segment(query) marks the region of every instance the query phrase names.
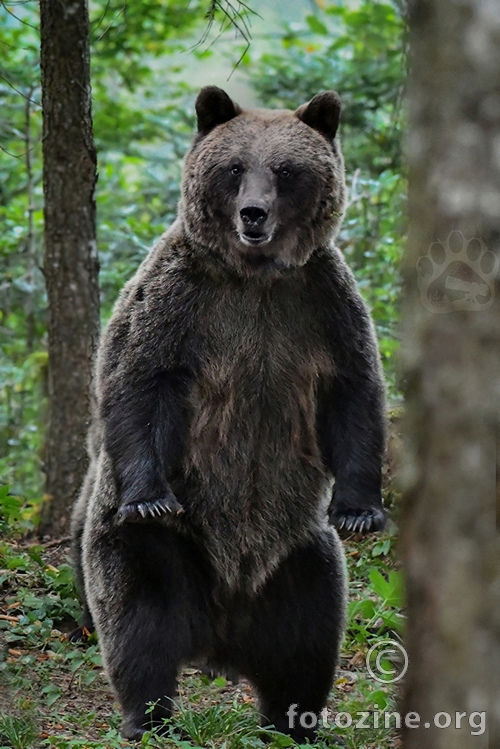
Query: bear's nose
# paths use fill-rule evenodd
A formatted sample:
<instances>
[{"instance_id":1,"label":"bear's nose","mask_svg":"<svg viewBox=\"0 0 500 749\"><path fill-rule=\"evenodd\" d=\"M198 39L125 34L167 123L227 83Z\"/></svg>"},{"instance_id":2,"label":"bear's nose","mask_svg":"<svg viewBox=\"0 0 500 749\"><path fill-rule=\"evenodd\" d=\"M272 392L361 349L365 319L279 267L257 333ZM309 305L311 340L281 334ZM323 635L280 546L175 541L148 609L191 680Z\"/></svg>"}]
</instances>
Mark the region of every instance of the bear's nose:
<instances>
[{"instance_id":1,"label":"bear's nose","mask_svg":"<svg viewBox=\"0 0 500 749\"><path fill-rule=\"evenodd\" d=\"M258 226L264 223L268 216L268 211L261 207L253 205L248 205L250 206L246 206L240 210L240 216L244 224L248 226Z\"/></svg>"}]
</instances>

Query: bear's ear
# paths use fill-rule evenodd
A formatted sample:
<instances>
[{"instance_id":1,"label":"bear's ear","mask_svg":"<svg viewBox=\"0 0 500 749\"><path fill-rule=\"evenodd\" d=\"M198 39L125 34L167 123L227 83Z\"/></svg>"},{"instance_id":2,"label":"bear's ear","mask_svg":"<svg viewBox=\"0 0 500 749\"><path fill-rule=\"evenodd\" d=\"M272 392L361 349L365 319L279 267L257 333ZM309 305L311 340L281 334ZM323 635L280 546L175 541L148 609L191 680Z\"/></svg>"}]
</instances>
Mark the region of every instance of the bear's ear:
<instances>
[{"instance_id":1,"label":"bear's ear","mask_svg":"<svg viewBox=\"0 0 500 749\"><path fill-rule=\"evenodd\" d=\"M295 116L303 122L318 131L329 140L334 140L339 125L341 109L341 103L339 95L334 91L326 91L316 95L311 101L303 105L296 110Z\"/></svg>"},{"instance_id":2,"label":"bear's ear","mask_svg":"<svg viewBox=\"0 0 500 749\"><path fill-rule=\"evenodd\" d=\"M197 118L198 132L202 134L208 134L214 127L230 120L241 113L241 108L234 102L230 98L225 91L215 86L206 86L200 92L195 103Z\"/></svg>"}]
</instances>

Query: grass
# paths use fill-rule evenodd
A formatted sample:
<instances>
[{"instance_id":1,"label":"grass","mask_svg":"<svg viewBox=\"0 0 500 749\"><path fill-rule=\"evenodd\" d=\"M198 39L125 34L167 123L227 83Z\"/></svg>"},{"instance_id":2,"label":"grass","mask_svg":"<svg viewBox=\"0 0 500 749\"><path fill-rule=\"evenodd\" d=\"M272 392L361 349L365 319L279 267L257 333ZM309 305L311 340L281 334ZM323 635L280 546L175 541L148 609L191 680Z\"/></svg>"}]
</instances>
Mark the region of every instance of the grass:
<instances>
[{"instance_id":1,"label":"grass","mask_svg":"<svg viewBox=\"0 0 500 749\"><path fill-rule=\"evenodd\" d=\"M29 509L18 506L16 518L3 528L5 540L0 542L0 630L5 651L0 656L0 749L122 749L133 745L119 736L120 717L117 705L104 676L98 642L94 635L85 646L68 643L64 635L73 627L79 611L73 577L67 558L67 542L45 548L22 541ZM350 580L349 620L336 682L329 701L328 726L321 730L316 746L320 749L337 746L335 736L342 738L344 749L396 749L400 744L395 728L385 726L384 715L395 708L395 684L375 681L368 672L365 658L370 647L384 641L397 639L402 627L400 574L396 569L394 526L387 533L364 539L353 535L345 541ZM250 685L244 681L234 684L221 677L212 681L195 668L182 671L174 716L167 722L162 739L153 731L146 733L139 747L178 747L182 749L258 749L297 746L288 736L259 728L255 696ZM382 660L388 673L395 664ZM7 501L9 514L13 512L12 496ZM374 710L378 713L379 727L374 727ZM0 492L0 526L3 496ZM355 727L362 720L363 728Z\"/></svg>"}]
</instances>

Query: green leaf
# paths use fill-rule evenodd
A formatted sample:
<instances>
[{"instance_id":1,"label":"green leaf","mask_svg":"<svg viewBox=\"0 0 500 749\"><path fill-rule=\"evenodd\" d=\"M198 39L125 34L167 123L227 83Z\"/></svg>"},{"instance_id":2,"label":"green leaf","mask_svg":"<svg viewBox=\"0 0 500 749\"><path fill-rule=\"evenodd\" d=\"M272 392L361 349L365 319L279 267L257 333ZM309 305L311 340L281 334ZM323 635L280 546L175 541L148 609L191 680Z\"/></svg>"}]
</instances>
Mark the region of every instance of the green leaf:
<instances>
[{"instance_id":1,"label":"green leaf","mask_svg":"<svg viewBox=\"0 0 500 749\"><path fill-rule=\"evenodd\" d=\"M372 702L378 709L383 710L388 707L390 703L387 693L382 690L376 690L370 694L370 698Z\"/></svg>"},{"instance_id":2,"label":"green leaf","mask_svg":"<svg viewBox=\"0 0 500 749\"><path fill-rule=\"evenodd\" d=\"M377 541L373 547L373 548L371 553L372 557L383 556L387 555L390 551L391 545L391 538Z\"/></svg>"},{"instance_id":3,"label":"green leaf","mask_svg":"<svg viewBox=\"0 0 500 749\"><path fill-rule=\"evenodd\" d=\"M397 606L402 604L403 594L403 583L402 574L397 571L389 571L388 580L386 580L378 569L373 569L369 575L373 590L382 598L387 605L392 606Z\"/></svg>"},{"instance_id":4,"label":"green leaf","mask_svg":"<svg viewBox=\"0 0 500 749\"><path fill-rule=\"evenodd\" d=\"M385 579L381 573L378 569L375 569L370 572L369 577L372 584L373 589L379 596L385 600L390 596L391 588L390 584Z\"/></svg>"},{"instance_id":5,"label":"green leaf","mask_svg":"<svg viewBox=\"0 0 500 749\"><path fill-rule=\"evenodd\" d=\"M329 31L325 24L319 20L317 16L313 15L308 15L305 19L311 31L316 34L323 35L328 35Z\"/></svg>"},{"instance_id":6,"label":"green leaf","mask_svg":"<svg viewBox=\"0 0 500 749\"><path fill-rule=\"evenodd\" d=\"M43 687L41 691L45 696L45 699L48 706L53 705L62 694L62 689L52 684Z\"/></svg>"},{"instance_id":7,"label":"green leaf","mask_svg":"<svg viewBox=\"0 0 500 749\"><path fill-rule=\"evenodd\" d=\"M98 677L98 673L96 671L90 670L85 675L83 680L84 684L88 686L89 685Z\"/></svg>"}]
</instances>

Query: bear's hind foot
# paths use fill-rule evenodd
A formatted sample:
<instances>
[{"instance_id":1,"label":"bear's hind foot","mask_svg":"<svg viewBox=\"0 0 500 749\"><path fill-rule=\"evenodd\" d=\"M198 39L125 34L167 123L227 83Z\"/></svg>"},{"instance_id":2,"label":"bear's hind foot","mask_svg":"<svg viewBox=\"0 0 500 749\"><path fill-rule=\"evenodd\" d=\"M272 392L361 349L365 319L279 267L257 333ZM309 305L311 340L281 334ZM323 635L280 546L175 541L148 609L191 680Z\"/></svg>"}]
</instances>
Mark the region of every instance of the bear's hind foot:
<instances>
[{"instance_id":1,"label":"bear's hind foot","mask_svg":"<svg viewBox=\"0 0 500 749\"><path fill-rule=\"evenodd\" d=\"M75 643L86 643L92 634L95 630L94 626L90 627L90 628L84 625L81 625L74 629L66 635L66 639L70 642Z\"/></svg>"}]
</instances>

